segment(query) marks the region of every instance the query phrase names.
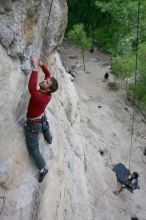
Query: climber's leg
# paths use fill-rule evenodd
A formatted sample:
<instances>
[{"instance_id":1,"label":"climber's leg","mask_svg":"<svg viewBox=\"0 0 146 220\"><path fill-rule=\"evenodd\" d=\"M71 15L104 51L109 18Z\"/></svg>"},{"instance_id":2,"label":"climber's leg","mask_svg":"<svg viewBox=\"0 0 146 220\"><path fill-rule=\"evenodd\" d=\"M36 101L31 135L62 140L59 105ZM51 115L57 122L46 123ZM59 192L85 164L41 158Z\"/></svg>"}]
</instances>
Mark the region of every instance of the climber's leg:
<instances>
[{"instance_id":1,"label":"climber's leg","mask_svg":"<svg viewBox=\"0 0 146 220\"><path fill-rule=\"evenodd\" d=\"M44 117L42 123L42 131L45 139L50 145L52 142L52 136L49 129L49 124L46 117Z\"/></svg>"},{"instance_id":2,"label":"climber's leg","mask_svg":"<svg viewBox=\"0 0 146 220\"><path fill-rule=\"evenodd\" d=\"M119 187L114 191L112 192L116 195L117 195L125 189L121 186Z\"/></svg>"},{"instance_id":3,"label":"climber's leg","mask_svg":"<svg viewBox=\"0 0 146 220\"><path fill-rule=\"evenodd\" d=\"M30 155L34 160L38 169L40 170L44 168L46 164L44 159L41 154L39 148L38 136L40 131L41 131L41 125L42 127L41 123L37 123L36 125L31 125L31 124L27 122L24 124L25 132L26 142L28 151Z\"/></svg>"}]
</instances>

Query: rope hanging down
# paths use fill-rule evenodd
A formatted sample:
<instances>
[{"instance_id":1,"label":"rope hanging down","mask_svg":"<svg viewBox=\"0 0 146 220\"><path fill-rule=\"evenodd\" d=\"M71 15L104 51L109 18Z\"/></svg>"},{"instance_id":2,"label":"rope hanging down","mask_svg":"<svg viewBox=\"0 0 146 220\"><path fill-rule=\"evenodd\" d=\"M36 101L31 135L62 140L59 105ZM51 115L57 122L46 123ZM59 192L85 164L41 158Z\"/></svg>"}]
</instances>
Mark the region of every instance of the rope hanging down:
<instances>
[{"instance_id":1,"label":"rope hanging down","mask_svg":"<svg viewBox=\"0 0 146 220\"><path fill-rule=\"evenodd\" d=\"M47 29L50 19L51 12L53 3L54 0L52 0L51 3L49 10L49 14L46 27L45 30L43 38L42 46L40 56L41 59L42 54L44 41L47 31Z\"/></svg>"},{"instance_id":2,"label":"rope hanging down","mask_svg":"<svg viewBox=\"0 0 146 220\"><path fill-rule=\"evenodd\" d=\"M136 87L137 78L138 68L138 53L139 39L139 35L140 19L140 0L138 0L137 13L137 31L136 35L137 33L136 40L136 63L135 68L134 83L134 87L135 85L134 92L134 101L136 97L135 93ZM135 114L134 105L133 107L132 122L131 138L130 154L129 161L129 168L130 170L130 166L132 155L133 141L134 125L135 118Z\"/></svg>"}]
</instances>

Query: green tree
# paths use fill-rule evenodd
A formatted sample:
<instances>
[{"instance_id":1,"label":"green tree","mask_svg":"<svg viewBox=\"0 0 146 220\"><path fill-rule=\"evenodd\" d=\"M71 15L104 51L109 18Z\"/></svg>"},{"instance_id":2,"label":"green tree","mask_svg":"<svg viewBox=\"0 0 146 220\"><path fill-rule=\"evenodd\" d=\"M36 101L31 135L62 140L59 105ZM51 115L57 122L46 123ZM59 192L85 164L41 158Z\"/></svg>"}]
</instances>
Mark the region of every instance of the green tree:
<instances>
[{"instance_id":1,"label":"green tree","mask_svg":"<svg viewBox=\"0 0 146 220\"><path fill-rule=\"evenodd\" d=\"M72 30L69 31L67 35L68 39L70 40L76 45L80 47L81 47L82 51L83 61L84 70L85 70L85 66L84 53L85 49L87 49L91 47L91 38L88 38L86 32L85 33L85 28L83 24L76 24L78 25L74 25Z\"/></svg>"},{"instance_id":2,"label":"green tree","mask_svg":"<svg viewBox=\"0 0 146 220\"><path fill-rule=\"evenodd\" d=\"M134 1L128 0L115 0L117 1L106 0L104 1L100 0L95 3L98 9L100 9L100 13L108 15L109 18L100 30L97 30L97 38L101 31L101 38L99 35L99 41L103 42L102 41L102 36L104 37L105 35L104 41L101 46L104 46L104 43L108 42L106 46L108 47L108 52L111 52L118 53L118 49L120 45L121 40L126 36L130 34L128 33L134 29L135 27L137 11L137 0L132 0Z\"/></svg>"},{"instance_id":3,"label":"green tree","mask_svg":"<svg viewBox=\"0 0 146 220\"><path fill-rule=\"evenodd\" d=\"M122 56L117 55L119 56L117 56L112 58L112 73L118 78L123 79L131 77L135 71L135 56L132 54L126 54Z\"/></svg>"},{"instance_id":4,"label":"green tree","mask_svg":"<svg viewBox=\"0 0 146 220\"><path fill-rule=\"evenodd\" d=\"M84 24L85 29L88 36L92 38L92 45L94 44L95 40L95 35L94 33L96 28L102 23L105 18L106 20L106 16L100 13L100 10L98 10L95 4L95 0L79 0L81 1L75 0L67 0L68 8L69 8L68 13L68 23L67 32L72 29L73 29L73 25L80 24L80 23Z\"/></svg>"},{"instance_id":5,"label":"green tree","mask_svg":"<svg viewBox=\"0 0 146 220\"><path fill-rule=\"evenodd\" d=\"M84 26L82 28L85 32L86 38L90 40L90 44L96 43L97 46L102 48L105 51L113 55L112 62L112 71L115 76L122 79L132 77L134 83L134 77L136 66L136 51L138 48L138 65L137 78L136 87L133 82L130 86L135 93L137 98L142 101L146 103L146 62L146 0L85 0L67 0L69 11L69 21L67 31L74 30L75 32L75 25L80 23ZM70 40L72 38L76 45L81 46L82 44L82 34L75 33L71 32ZM138 4L140 1L139 38L139 45L137 45L137 38L136 34L137 30L138 14ZM83 62L84 60L84 52L83 54ZM78 26L77 29L81 29Z\"/></svg>"},{"instance_id":6,"label":"green tree","mask_svg":"<svg viewBox=\"0 0 146 220\"><path fill-rule=\"evenodd\" d=\"M146 42L144 42L139 44L138 53L137 72L136 69L136 57L134 53L128 53L121 56L119 55L115 57L113 57L112 62L112 72L117 78L126 79L130 78L132 76L131 81L128 86L128 89L133 91L134 95L134 98L136 98L142 102L146 105ZM136 78L136 83L135 80L135 76Z\"/></svg>"},{"instance_id":7,"label":"green tree","mask_svg":"<svg viewBox=\"0 0 146 220\"><path fill-rule=\"evenodd\" d=\"M141 0L140 15L140 37L141 41L144 41L142 42L146 41L146 1Z\"/></svg>"}]
</instances>

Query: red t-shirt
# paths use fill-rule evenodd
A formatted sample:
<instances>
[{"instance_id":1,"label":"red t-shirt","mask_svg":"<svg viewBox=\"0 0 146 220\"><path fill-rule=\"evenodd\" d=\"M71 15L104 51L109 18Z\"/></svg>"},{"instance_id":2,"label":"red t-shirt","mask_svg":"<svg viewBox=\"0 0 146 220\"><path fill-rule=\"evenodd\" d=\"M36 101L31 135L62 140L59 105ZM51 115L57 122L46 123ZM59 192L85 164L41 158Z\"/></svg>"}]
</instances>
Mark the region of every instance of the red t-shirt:
<instances>
[{"instance_id":1,"label":"red t-shirt","mask_svg":"<svg viewBox=\"0 0 146 220\"><path fill-rule=\"evenodd\" d=\"M38 90L37 89L38 71L32 71L29 81L28 86L29 91L31 95L28 106L27 115L27 117L32 118L37 117L43 113L44 113L45 109L51 98L51 93L49 94L42 92ZM45 79L50 78L50 73L47 67L43 64L42 63L41 67L43 71L45 74Z\"/></svg>"}]
</instances>

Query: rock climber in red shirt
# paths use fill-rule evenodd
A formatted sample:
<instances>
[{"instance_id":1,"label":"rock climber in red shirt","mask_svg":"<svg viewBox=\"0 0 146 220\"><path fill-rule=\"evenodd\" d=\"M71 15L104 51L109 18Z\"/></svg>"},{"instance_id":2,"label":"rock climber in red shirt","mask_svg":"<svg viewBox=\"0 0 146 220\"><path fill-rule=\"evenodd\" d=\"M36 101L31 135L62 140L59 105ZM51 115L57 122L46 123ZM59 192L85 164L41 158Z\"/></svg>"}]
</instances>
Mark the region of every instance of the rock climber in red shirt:
<instances>
[{"instance_id":1,"label":"rock climber in red shirt","mask_svg":"<svg viewBox=\"0 0 146 220\"><path fill-rule=\"evenodd\" d=\"M48 173L48 169L46 167L46 163L40 152L38 138L39 132L42 132L46 141L50 144L52 143L52 137L49 130L49 124L46 117L45 113L45 109L51 98L51 94L56 91L57 91L58 87L58 83L56 79L54 78L46 66L40 61L39 62L37 58L34 53L31 57L33 69L29 80L28 88L31 96L29 101L27 113L27 120L24 124L27 147L29 153L35 161L36 165L39 170L39 177L38 181L42 183L44 176ZM37 89L38 73L38 66L39 64L45 75L45 77L43 81L39 83L39 90Z\"/></svg>"}]
</instances>

